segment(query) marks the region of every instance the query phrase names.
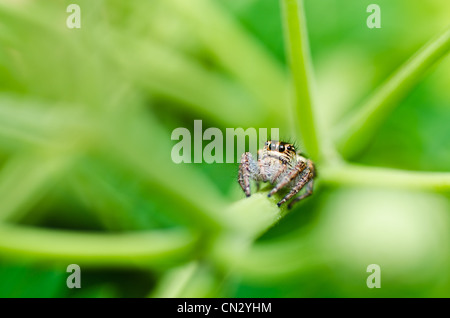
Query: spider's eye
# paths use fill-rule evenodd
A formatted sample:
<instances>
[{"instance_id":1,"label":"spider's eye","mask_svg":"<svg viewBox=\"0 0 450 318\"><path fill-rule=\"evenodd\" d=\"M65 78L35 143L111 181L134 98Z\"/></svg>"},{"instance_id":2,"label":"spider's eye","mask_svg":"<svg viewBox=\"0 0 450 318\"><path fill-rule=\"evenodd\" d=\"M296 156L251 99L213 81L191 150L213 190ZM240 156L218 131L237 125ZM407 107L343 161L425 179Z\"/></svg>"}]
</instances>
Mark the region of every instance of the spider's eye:
<instances>
[{"instance_id":1,"label":"spider's eye","mask_svg":"<svg viewBox=\"0 0 450 318\"><path fill-rule=\"evenodd\" d=\"M293 149L292 148L289 144L287 147L288 152L289 151Z\"/></svg>"},{"instance_id":2,"label":"spider's eye","mask_svg":"<svg viewBox=\"0 0 450 318\"><path fill-rule=\"evenodd\" d=\"M285 149L284 145L280 145L279 148L279 152L284 152L285 150Z\"/></svg>"},{"instance_id":3,"label":"spider's eye","mask_svg":"<svg viewBox=\"0 0 450 318\"><path fill-rule=\"evenodd\" d=\"M270 150L276 150L276 144L274 143L273 142L270 146Z\"/></svg>"},{"instance_id":4,"label":"spider's eye","mask_svg":"<svg viewBox=\"0 0 450 318\"><path fill-rule=\"evenodd\" d=\"M269 144L269 142L265 142L265 146L268 146Z\"/></svg>"}]
</instances>

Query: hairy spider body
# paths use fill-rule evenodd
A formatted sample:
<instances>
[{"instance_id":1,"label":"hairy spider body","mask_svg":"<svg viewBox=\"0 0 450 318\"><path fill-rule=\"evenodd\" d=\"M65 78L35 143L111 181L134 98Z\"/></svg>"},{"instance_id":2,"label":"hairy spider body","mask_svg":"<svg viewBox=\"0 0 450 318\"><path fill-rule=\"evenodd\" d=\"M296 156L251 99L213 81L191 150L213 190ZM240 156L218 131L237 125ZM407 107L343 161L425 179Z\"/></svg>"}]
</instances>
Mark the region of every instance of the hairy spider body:
<instances>
[{"instance_id":1,"label":"hairy spider body","mask_svg":"<svg viewBox=\"0 0 450 318\"><path fill-rule=\"evenodd\" d=\"M250 187L250 180L254 180L259 188L260 182L268 182L274 186L268 195L269 197L285 187L291 190L276 204L280 206L299 192L302 188L306 186L306 191L301 195L292 200L288 206L290 208L297 202L312 194L313 186L313 180L315 176L315 168L313 162L297 153L294 146L290 143L274 141L267 141L262 149L258 150L258 160L254 159L251 153L247 152L242 155L239 170L239 175L238 182L248 198L251 194Z\"/></svg>"}]
</instances>

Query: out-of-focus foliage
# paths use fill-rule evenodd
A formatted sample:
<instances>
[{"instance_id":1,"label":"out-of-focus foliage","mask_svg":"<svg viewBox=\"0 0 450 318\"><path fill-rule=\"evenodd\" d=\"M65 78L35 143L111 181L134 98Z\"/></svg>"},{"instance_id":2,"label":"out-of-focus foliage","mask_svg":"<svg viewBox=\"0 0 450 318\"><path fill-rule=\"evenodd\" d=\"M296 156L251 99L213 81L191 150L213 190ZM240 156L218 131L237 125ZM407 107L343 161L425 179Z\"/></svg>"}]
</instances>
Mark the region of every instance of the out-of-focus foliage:
<instances>
[{"instance_id":1,"label":"out-of-focus foliage","mask_svg":"<svg viewBox=\"0 0 450 318\"><path fill-rule=\"evenodd\" d=\"M429 176L392 174L389 169L365 175L360 169L335 170L325 159L317 163L319 175L315 194L288 213L265 198L264 191L245 200L236 181L238 164L175 164L171 159L172 129L185 126L192 131L194 119L202 119L204 130L209 127L280 128L280 134L306 144L290 125L289 79L280 2L273 0L234 0L76 1L81 9L81 29L68 29L66 7L75 1L49 0L0 0L0 297L446 297L450 296L449 213L449 172ZM310 79L319 129L333 141L336 126L353 114L381 83L423 45L448 27L450 4L447 0L380 0L382 29L369 29L366 25L368 1L304 0L314 76ZM444 56L393 110L364 149L351 158L354 163L387 168L422 171L450 172L450 59ZM66 288L66 266L79 263L82 270L82 289L73 290ZM367 289L367 265L378 264L381 268L381 289Z\"/></svg>"}]
</instances>

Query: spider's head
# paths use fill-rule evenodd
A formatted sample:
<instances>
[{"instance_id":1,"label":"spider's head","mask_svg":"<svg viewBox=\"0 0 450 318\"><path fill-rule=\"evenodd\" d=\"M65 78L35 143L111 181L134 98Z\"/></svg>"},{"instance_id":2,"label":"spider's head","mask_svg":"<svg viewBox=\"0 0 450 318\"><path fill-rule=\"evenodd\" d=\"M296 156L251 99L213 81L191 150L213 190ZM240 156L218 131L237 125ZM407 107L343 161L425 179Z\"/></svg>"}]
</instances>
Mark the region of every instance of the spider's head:
<instances>
[{"instance_id":1,"label":"spider's head","mask_svg":"<svg viewBox=\"0 0 450 318\"><path fill-rule=\"evenodd\" d=\"M267 156L276 158L284 162L287 162L293 160L296 156L296 150L293 144L288 143L284 142L270 140L265 143L265 144L262 152Z\"/></svg>"}]
</instances>

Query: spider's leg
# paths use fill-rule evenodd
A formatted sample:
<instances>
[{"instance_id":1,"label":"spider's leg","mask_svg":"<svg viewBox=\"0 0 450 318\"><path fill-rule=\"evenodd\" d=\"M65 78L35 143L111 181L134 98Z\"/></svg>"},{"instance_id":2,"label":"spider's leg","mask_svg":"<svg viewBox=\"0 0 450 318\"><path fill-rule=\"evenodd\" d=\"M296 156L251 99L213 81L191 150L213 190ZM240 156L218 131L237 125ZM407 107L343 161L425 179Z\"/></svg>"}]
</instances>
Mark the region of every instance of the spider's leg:
<instances>
[{"instance_id":1,"label":"spider's leg","mask_svg":"<svg viewBox=\"0 0 450 318\"><path fill-rule=\"evenodd\" d=\"M309 196L313 193L313 185L314 179L313 181L312 177L306 185L306 192L300 196L294 199L289 203L288 207L289 209L297 202Z\"/></svg>"},{"instance_id":2,"label":"spider's leg","mask_svg":"<svg viewBox=\"0 0 450 318\"><path fill-rule=\"evenodd\" d=\"M310 171L312 176L311 176L312 178L316 177L317 173L316 172L315 167L312 161L308 159L307 161L307 165Z\"/></svg>"},{"instance_id":3,"label":"spider's leg","mask_svg":"<svg viewBox=\"0 0 450 318\"><path fill-rule=\"evenodd\" d=\"M258 174L259 169L256 162L253 158L250 152L247 152L242 155L240 164L239 169L239 174L238 181L246 196L248 197L251 195L250 188L250 179L257 179L256 177Z\"/></svg>"},{"instance_id":4,"label":"spider's leg","mask_svg":"<svg viewBox=\"0 0 450 318\"><path fill-rule=\"evenodd\" d=\"M277 203L278 207L280 206L291 198L296 194L311 180L312 180L312 176L310 172L309 171L305 174L304 174L296 184L286 196L281 200Z\"/></svg>"},{"instance_id":5,"label":"spider's leg","mask_svg":"<svg viewBox=\"0 0 450 318\"><path fill-rule=\"evenodd\" d=\"M284 187L297 177L306 167L306 166L305 162L301 161L289 172L289 173L285 175L281 181L269 192L268 197L270 197L278 191Z\"/></svg>"}]
</instances>

